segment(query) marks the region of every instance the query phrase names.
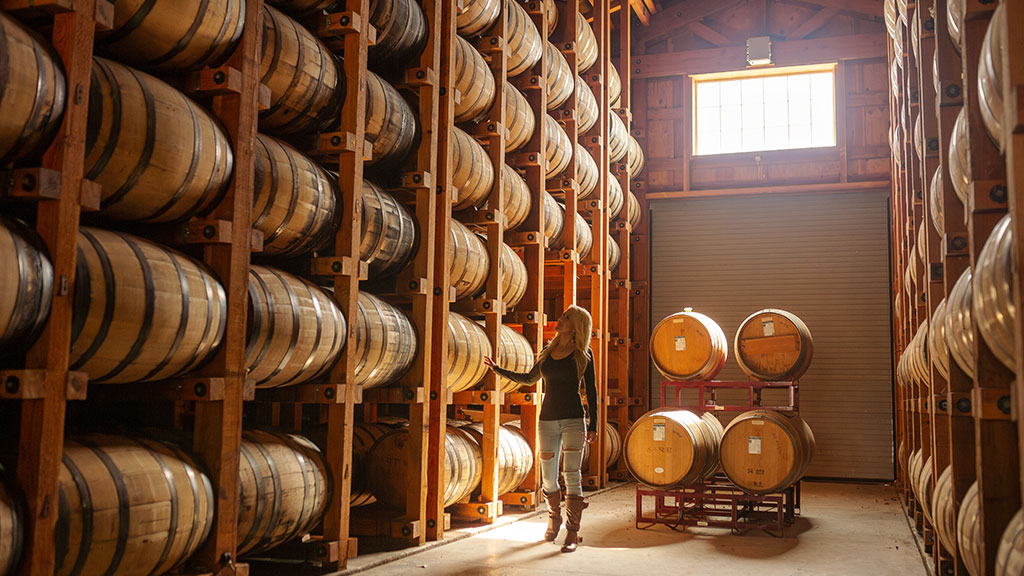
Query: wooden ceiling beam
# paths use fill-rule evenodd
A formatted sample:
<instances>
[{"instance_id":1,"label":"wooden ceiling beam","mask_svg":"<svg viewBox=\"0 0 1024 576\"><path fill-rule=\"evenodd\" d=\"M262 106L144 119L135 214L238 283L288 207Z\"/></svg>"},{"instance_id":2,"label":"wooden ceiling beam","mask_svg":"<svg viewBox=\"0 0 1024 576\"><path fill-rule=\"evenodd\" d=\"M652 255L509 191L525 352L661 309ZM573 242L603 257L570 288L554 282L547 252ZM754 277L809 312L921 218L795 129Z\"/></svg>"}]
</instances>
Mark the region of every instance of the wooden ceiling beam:
<instances>
[{"instance_id":1,"label":"wooden ceiling beam","mask_svg":"<svg viewBox=\"0 0 1024 576\"><path fill-rule=\"evenodd\" d=\"M693 22L686 26L691 32L715 46L724 46L731 43L730 39L700 22Z\"/></svg>"},{"instance_id":2,"label":"wooden ceiling beam","mask_svg":"<svg viewBox=\"0 0 1024 576\"><path fill-rule=\"evenodd\" d=\"M659 13L659 17L652 22L647 28L637 31L637 39L643 42L651 42L679 32L683 28L694 22L699 22L708 17L733 8L747 0L694 0L692 1L678 3L672 7Z\"/></svg>"},{"instance_id":3,"label":"wooden ceiling beam","mask_svg":"<svg viewBox=\"0 0 1024 576\"><path fill-rule=\"evenodd\" d=\"M821 28L833 18L839 12L835 8L823 7L820 10L799 26L794 31L787 35L787 39L792 40L796 40L806 38Z\"/></svg>"},{"instance_id":4,"label":"wooden ceiling beam","mask_svg":"<svg viewBox=\"0 0 1024 576\"><path fill-rule=\"evenodd\" d=\"M651 13L643 0L629 0L629 2L640 23L644 26L649 26Z\"/></svg>"},{"instance_id":5,"label":"wooden ceiling beam","mask_svg":"<svg viewBox=\"0 0 1024 576\"><path fill-rule=\"evenodd\" d=\"M878 21L883 21L883 17L884 3L872 0L783 0L787 3L802 5L826 7L853 14L860 17L867 18Z\"/></svg>"},{"instance_id":6,"label":"wooden ceiling beam","mask_svg":"<svg viewBox=\"0 0 1024 576\"><path fill-rule=\"evenodd\" d=\"M877 34L857 34L822 38L798 40L772 40L772 53L775 66L790 66L887 57L885 42L880 42ZM746 69L746 48L743 44L719 48L645 55L633 58L633 78L646 78L731 71Z\"/></svg>"}]
</instances>

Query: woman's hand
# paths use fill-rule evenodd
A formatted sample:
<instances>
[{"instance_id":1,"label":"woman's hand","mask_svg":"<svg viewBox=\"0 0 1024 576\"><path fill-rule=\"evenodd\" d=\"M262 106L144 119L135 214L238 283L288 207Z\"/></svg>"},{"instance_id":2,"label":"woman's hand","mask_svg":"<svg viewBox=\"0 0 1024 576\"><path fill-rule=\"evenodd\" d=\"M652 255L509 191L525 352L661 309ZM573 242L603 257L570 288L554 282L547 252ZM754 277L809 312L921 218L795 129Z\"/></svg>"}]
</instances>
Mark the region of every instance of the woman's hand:
<instances>
[{"instance_id":1,"label":"woman's hand","mask_svg":"<svg viewBox=\"0 0 1024 576\"><path fill-rule=\"evenodd\" d=\"M595 431L587 431L586 442L589 445L597 440L597 432Z\"/></svg>"},{"instance_id":2,"label":"woman's hand","mask_svg":"<svg viewBox=\"0 0 1024 576\"><path fill-rule=\"evenodd\" d=\"M493 360L493 359L488 356L484 356L483 360L485 365L489 368L495 368L495 364Z\"/></svg>"}]
</instances>

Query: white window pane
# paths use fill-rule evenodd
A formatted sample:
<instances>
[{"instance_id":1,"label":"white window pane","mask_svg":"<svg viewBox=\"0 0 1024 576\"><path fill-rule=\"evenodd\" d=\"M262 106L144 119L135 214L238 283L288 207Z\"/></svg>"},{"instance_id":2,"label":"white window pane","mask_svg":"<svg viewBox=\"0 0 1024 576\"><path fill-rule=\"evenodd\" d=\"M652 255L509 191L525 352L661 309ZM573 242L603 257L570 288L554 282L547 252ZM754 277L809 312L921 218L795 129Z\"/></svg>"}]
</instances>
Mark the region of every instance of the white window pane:
<instances>
[{"instance_id":1,"label":"white window pane","mask_svg":"<svg viewBox=\"0 0 1024 576\"><path fill-rule=\"evenodd\" d=\"M805 100L794 100L789 103L789 122L791 126L809 126L811 119L809 101Z\"/></svg>"},{"instance_id":2,"label":"white window pane","mask_svg":"<svg viewBox=\"0 0 1024 576\"><path fill-rule=\"evenodd\" d=\"M792 125L790 128L790 148L804 148L812 146L811 130L809 125L800 126L796 125Z\"/></svg>"},{"instance_id":3,"label":"white window pane","mask_svg":"<svg viewBox=\"0 0 1024 576\"><path fill-rule=\"evenodd\" d=\"M764 150L764 132L762 129L748 130L743 130L743 151L753 151Z\"/></svg>"},{"instance_id":4,"label":"white window pane","mask_svg":"<svg viewBox=\"0 0 1024 576\"><path fill-rule=\"evenodd\" d=\"M764 110L760 104L754 105L749 105L745 103L742 109L742 121L743 129L746 130L756 129L761 130L764 125Z\"/></svg>"},{"instance_id":5,"label":"white window pane","mask_svg":"<svg viewBox=\"0 0 1024 576\"><path fill-rule=\"evenodd\" d=\"M741 82L737 80L725 81L720 84L720 88L721 104L724 106L739 105L741 102Z\"/></svg>"},{"instance_id":6,"label":"white window pane","mask_svg":"<svg viewBox=\"0 0 1024 576\"><path fill-rule=\"evenodd\" d=\"M764 93L763 90L763 79L759 78L753 79L746 79L742 81L742 99L744 107L751 105L759 105L763 100Z\"/></svg>"},{"instance_id":7,"label":"white window pane","mask_svg":"<svg viewBox=\"0 0 1024 576\"><path fill-rule=\"evenodd\" d=\"M833 97L834 91L833 73L818 73L810 75L811 89L811 93L815 99L827 96L830 101Z\"/></svg>"},{"instance_id":8,"label":"white window pane","mask_svg":"<svg viewBox=\"0 0 1024 576\"><path fill-rule=\"evenodd\" d=\"M764 86L764 101L776 104L786 102L788 98L788 85L786 76L775 76L765 78L763 82Z\"/></svg>"},{"instance_id":9,"label":"white window pane","mask_svg":"<svg viewBox=\"0 0 1024 576\"><path fill-rule=\"evenodd\" d=\"M698 108L715 107L719 106L720 90L719 83L715 82L702 82L696 84L697 89L697 93L696 97Z\"/></svg>"},{"instance_id":10,"label":"white window pane","mask_svg":"<svg viewBox=\"0 0 1024 576\"><path fill-rule=\"evenodd\" d=\"M812 125L812 146L835 146L835 135L834 126L828 123L817 123Z\"/></svg>"},{"instance_id":11,"label":"white window pane","mask_svg":"<svg viewBox=\"0 0 1024 576\"><path fill-rule=\"evenodd\" d=\"M768 127L765 131L764 136L765 150L774 150L789 148L788 127Z\"/></svg>"},{"instance_id":12,"label":"white window pane","mask_svg":"<svg viewBox=\"0 0 1024 576\"><path fill-rule=\"evenodd\" d=\"M768 127L784 127L788 126L789 122L788 105L785 100L774 103L765 102L764 111L765 125Z\"/></svg>"},{"instance_id":13,"label":"white window pane","mask_svg":"<svg viewBox=\"0 0 1024 576\"><path fill-rule=\"evenodd\" d=\"M698 138L698 155L713 154L717 154L721 152L721 142L720 133L714 132Z\"/></svg>"},{"instance_id":14,"label":"white window pane","mask_svg":"<svg viewBox=\"0 0 1024 576\"><path fill-rule=\"evenodd\" d=\"M810 82L809 75L803 74L789 77L789 100L810 100Z\"/></svg>"}]
</instances>

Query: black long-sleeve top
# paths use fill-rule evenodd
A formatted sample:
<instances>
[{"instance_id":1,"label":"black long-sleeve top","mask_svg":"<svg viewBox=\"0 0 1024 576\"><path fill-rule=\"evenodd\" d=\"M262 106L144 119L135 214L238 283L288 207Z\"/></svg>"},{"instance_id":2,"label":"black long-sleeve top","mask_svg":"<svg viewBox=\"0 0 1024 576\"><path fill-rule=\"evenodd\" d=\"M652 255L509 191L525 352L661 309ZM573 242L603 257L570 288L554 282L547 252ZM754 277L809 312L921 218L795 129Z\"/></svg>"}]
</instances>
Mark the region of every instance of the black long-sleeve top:
<instances>
[{"instance_id":1,"label":"black long-sleeve top","mask_svg":"<svg viewBox=\"0 0 1024 576\"><path fill-rule=\"evenodd\" d=\"M519 373L497 367L493 369L500 375L522 384L533 384L543 377L546 384L544 397L539 418L543 420L554 420L584 417L583 403L579 393L580 378L577 369L574 354L571 353L562 359L556 359L549 356L542 362L536 364L529 373ZM588 362L584 370L584 375L587 403L589 410L589 431L597 431L597 396L595 368L592 353L587 351Z\"/></svg>"}]
</instances>

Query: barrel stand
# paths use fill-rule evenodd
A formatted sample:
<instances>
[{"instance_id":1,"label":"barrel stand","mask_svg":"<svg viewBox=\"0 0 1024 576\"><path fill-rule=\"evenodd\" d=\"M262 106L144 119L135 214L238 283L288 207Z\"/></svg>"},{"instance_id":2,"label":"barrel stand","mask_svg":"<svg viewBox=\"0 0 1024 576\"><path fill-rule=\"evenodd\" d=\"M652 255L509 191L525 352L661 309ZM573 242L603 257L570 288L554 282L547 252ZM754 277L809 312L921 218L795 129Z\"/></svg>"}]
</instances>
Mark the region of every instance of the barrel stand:
<instances>
[{"instance_id":1,"label":"barrel stand","mask_svg":"<svg viewBox=\"0 0 1024 576\"><path fill-rule=\"evenodd\" d=\"M800 507L800 482L795 484L780 492L758 495L748 494L740 490L723 478L719 477L707 482L699 483L691 487L675 490L660 490L638 485L636 491L636 508L635 525L637 529L646 529L658 524L666 525L675 530L682 526L729 528L735 533L740 534L757 528L777 537L782 537L785 527L793 523ZM653 499L653 510L645 511L644 505L645 499Z\"/></svg>"}]
</instances>

